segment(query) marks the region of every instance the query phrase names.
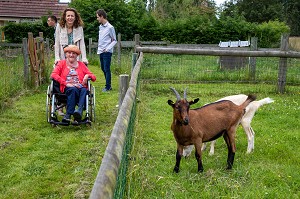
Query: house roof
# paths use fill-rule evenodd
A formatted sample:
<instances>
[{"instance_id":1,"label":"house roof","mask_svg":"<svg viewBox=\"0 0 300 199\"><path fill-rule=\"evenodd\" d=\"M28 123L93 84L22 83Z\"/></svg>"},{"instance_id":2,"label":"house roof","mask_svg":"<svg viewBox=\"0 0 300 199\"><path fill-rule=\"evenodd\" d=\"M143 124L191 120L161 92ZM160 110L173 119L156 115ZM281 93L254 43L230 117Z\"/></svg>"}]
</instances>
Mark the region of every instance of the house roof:
<instances>
[{"instance_id":1,"label":"house roof","mask_svg":"<svg viewBox=\"0 0 300 199\"><path fill-rule=\"evenodd\" d=\"M61 15L63 11L68 5L67 3L59 3L58 4L59 0L0 0L0 17L19 18L41 18L41 16L48 16L51 12L51 14L56 16L59 18Z\"/></svg>"}]
</instances>

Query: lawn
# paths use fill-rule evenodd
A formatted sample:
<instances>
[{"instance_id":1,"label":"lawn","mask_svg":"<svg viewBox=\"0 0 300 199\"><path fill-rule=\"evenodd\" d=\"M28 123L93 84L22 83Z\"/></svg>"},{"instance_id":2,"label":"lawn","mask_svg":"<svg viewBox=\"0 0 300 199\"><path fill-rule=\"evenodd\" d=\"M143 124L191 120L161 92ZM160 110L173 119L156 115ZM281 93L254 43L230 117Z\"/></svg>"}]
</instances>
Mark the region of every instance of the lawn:
<instances>
[{"instance_id":1,"label":"lawn","mask_svg":"<svg viewBox=\"0 0 300 199\"><path fill-rule=\"evenodd\" d=\"M151 85L141 83L140 102L138 108L138 121L135 136L135 142L131 156L130 168L128 172L128 181L126 197L139 199L144 198L250 198L300 198L300 175L298 171L300 162L300 135L299 114L300 108L299 87L290 88L294 93L282 95L274 93L271 85L219 84L191 84L187 85L177 84L165 84ZM172 118L172 109L167 103L168 99L176 100L175 96L169 89L170 85L174 87L182 94L184 86L188 86L188 100L200 97L200 102L191 107L195 108L207 103L212 102L229 94L252 91L256 92L258 99L269 97L275 99L274 103L262 106L257 112L251 125L256 133L254 153L246 154L247 142L246 136L241 127L238 128L236 140L237 150L232 171L226 171L227 148L222 137L217 142L214 156L208 156L208 150L203 153L204 173L197 173L197 163L193 155L181 161L180 173L172 173L175 165L176 142L170 129Z\"/></svg>"},{"instance_id":2,"label":"lawn","mask_svg":"<svg viewBox=\"0 0 300 199\"><path fill-rule=\"evenodd\" d=\"M33 92L26 92L12 100L10 108L3 111L0 118L0 173L1 177L0 186L0 198L87 198L91 191L95 179L116 118L119 110L116 106L118 103L118 76L113 75L113 91L106 93L100 92L104 86L104 78L99 66L91 65L90 68L97 75L97 81L93 83L96 89L96 122L91 127L83 126L63 126L53 128L46 120L46 85Z\"/></svg>"},{"instance_id":3,"label":"lawn","mask_svg":"<svg viewBox=\"0 0 300 199\"><path fill-rule=\"evenodd\" d=\"M300 91L299 86L288 85L286 94L275 94L276 85L263 83L255 84L246 84L214 83L210 84L189 82L185 84L178 84L174 81L167 80L168 84L157 81L155 85L143 80L140 84L138 111L136 120L133 150L130 156L130 165L127 177L126 194L127 198L247 198L300 198L300 181L299 167L300 161L300 151L298 147L300 143L299 113ZM97 58L90 59L90 68L98 78L94 85L96 89L96 121L91 127L83 126L65 126L53 128L46 121L46 85L34 91L25 92L11 100L10 107L1 112L0 123L0 173L1 177L0 186L0 198L88 198L98 171L105 150L118 113L118 73L130 73L131 55L124 57L126 65L121 68L114 67L113 80L113 91L106 93L100 92L104 85L103 75L99 68ZM265 97L273 98L276 102L263 106L256 114L251 125L256 132L254 153L246 155L247 141L244 133L240 127L237 133L237 151L232 171L225 171L227 152L225 144L221 137L217 142L214 156L208 156L208 151L204 152L203 158L204 172L198 174L196 161L193 156L182 160L179 174L172 173L175 162L176 143L170 129L172 118L172 110L167 103L168 99L175 100L175 95L170 91L169 86L175 87L181 94L186 86L188 90L188 99L200 97L200 102L191 108L195 108L223 97L230 94L245 93L256 93L259 100ZM170 75L171 79L178 74L182 80L184 74L189 74L183 67L179 67L179 71L163 69L162 65L157 65L148 61L144 63L141 77L152 73L143 69L155 66L153 73L158 76L148 77L151 79ZM194 69L190 76L198 72ZM202 79L206 75L196 78L196 80ZM163 74L164 71L173 73ZM199 62L194 62L196 67ZM169 60L163 59L163 63ZM178 63L186 63L179 60Z\"/></svg>"}]
</instances>

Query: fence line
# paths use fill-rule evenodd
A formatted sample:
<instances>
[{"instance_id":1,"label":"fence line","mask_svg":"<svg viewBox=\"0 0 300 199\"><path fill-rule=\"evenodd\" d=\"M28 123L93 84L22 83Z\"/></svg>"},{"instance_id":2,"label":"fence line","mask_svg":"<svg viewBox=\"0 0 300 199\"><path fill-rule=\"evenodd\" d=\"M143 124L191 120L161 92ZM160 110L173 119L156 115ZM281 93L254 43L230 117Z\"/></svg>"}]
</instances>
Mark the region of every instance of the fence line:
<instances>
[{"instance_id":1,"label":"fence line","mask_svg":"<svg viewBox=\"0 0 300 199\"><path fill-rule=\"evenodd\" d=\"M279 67L278 74L277 91L280 93L284 93L285 89L286 80L287 72L287 58L300 58L300 53L295 51L288 51L288 42L289 34L283 34L281 38L281 46L280 50L256 50L256 48L252 48L251 50L230 50L224 49L226 50L208 48L204 49L186 48L177 48L155 47L144 47L137 45L135 47L135 52L151 53L158 54L170 54L191 55L200 55L221 56L225 56L248 57L279 57ZM255 59L251 59L251 70L254 75L255 69ZM136 40L140 40L137 35Z\"/></svg>"},{"instance_id":2,"label":"fence line","mask_svg":"<svg viewBox=\"0 0 300 199\"><path fill-rule=\"evenodd\" d=\"M151 47L137 46L136 49L137 52L149 53L160 54L181 54L181 55L185 54L194 55L200 55L221 56L230 56L251 57L275 57L296 58L300 58L300 52L292 51L281 51L271 50L273 51L266 50L244 51L223 49L225 50L217 49L190 49L176 48L156 47Z\"/></svg>"},{"instance_id":3,"label":"fence line","mask_svg":"<svg viewBox=\"0 0 300 199\"><path fill-rule=\"evenodd\" d=\"M34 38L32 33L30 31L28 34L28 38L23 38L23 39L21 44L17 43L10 43L0 42L0 47L17 48L22 48L24 73L24 84L26 85L38 87L39 86L44 82L47 77L46 76L46 63L48 63L49 57L48 55L50 50L49 47L49 41L48 39L44 40L42 31L39 33L39 37Z\"/></svg>"},{"instance_id":4,"label":"fence line","mask_svg":"<svg viewBox=\"0 0 300 199\"><path fill-rule=\"evenodd\" d=\"M90 195L90 199L98 199L103 198L105 199L114 197L114 190L116 186L118 173L120 164L122 157L123 147L125 143L125 139L131 114L132 114L132 108L136 98L136 89L142 61L143 61L143 53L141 53L132 72L128 90L127 91L118 115L113 129L111 135L110 139L100 166L92 191Z\"/></svg>"}]
</instances>

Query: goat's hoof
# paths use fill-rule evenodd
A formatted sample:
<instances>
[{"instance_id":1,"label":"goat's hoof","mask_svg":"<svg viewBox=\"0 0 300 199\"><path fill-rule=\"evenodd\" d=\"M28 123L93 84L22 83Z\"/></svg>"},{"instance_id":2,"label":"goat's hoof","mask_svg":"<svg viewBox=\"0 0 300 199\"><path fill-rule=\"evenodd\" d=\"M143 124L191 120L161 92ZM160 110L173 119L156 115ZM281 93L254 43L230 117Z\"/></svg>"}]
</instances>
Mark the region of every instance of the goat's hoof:
<instances>
[{"instance_id":1,"label":"goat's hoof","mask_svg":"<svg viewBox=\"0 0 300 199\"><path fill-rule=\"evenodd\" d=\"M205 170L202 169L199 169L198 172L201 173Z\"/></svg>"},{"instance_id":2,"label":"goat's hoof","mask_svg":"<svg viewBox=\"0 0 300 199\"><path fill-rule=\"evenodd\" d=\"M179 168L175 167L173 171L173 172L178 173L179 172Z\"/></svg>"}]
</instances>

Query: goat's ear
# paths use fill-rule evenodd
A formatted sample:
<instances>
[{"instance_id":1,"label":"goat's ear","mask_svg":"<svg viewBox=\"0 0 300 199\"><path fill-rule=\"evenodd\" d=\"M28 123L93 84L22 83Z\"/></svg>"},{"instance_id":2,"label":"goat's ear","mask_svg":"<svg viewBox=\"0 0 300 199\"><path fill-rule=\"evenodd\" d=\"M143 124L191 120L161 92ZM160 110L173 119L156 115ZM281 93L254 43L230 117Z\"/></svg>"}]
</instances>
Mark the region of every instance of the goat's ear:
<instances>
[{"instance_id":1,"label":"goat's ear","mask_svg":"<svg viewBox=\"0 0 300 199\"><path fill-rule=\"evenodd\" d=\"M197 98L189 102L190 105L197 103L199 100L199 98Z\"/></svg>"},{"instance_id":2,"label":"goat's ear","mask_svg":"<svg viewBox=\"0 0 300 199\"><path fill-rule=\"evenodd\" d=\"M174 106L174 102L172 100L168 100L167 103L171 106L173 107Z\"/></svg>"}]
</instances>

